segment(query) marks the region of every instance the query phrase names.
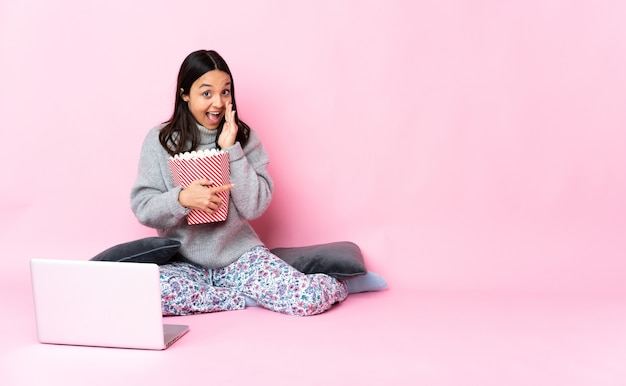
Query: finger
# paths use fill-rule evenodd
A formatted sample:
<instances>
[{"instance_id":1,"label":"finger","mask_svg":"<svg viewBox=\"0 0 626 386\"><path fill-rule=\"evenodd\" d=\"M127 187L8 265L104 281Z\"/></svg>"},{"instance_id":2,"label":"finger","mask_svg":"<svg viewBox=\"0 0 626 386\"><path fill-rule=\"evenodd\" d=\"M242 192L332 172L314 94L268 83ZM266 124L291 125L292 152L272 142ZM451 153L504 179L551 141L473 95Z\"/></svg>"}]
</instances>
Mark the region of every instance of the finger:
<instances>
[{"instance_id":1,"label":"finger","mask_svg":"<svg viewBox=\"0 0 626 386\"><path fill-rule=\"evenodd\" d=\"M219 209L220 205L221 204L213 200L212 200L210 201L209 201L204 210L209 213L213 212Z\"/></svg>"},{"instance_id":2,"label":"finger","mask_svg":"<svg viewBox=\"0 0 626 386\"><path fill-rule=\"evenodd\" d=\"M215 193L223 192L232 189L234 186L234 184L227 184L220 186L213 188L212 187L212 192Z\"/></svg>"},{"instance_id":3,"label":"finger","mask_svg":"<svg viewBox=\"0 0 626 386\"><path fill-rule=\"evenodd\" d=\"M230 123L231 122L232 114L231 116L232 110L232 103L228 103L226 109L225 117L226 121L226 122Z\"/></svg>"},{"instance_id":4,"label":"finger","mask_svg":"<svg viewBox=\"0 0 626 386\"><path fill-rule=\"evenodd\" d=\"M215 184L213 182L212 180L206 178L202 178L192 182L202 186L209 187Z\"/></svg>"},{"instance_id":5,"label":"finger","mask_svg":"<svg viewBox=\"0 0 626 386\"><path fill-rule=\"evenodd\" d=\"M233 105L231 102L229 111L230 119L231 123L235 124L235 110L233 110Z\"/></svg>"}]
</instances>

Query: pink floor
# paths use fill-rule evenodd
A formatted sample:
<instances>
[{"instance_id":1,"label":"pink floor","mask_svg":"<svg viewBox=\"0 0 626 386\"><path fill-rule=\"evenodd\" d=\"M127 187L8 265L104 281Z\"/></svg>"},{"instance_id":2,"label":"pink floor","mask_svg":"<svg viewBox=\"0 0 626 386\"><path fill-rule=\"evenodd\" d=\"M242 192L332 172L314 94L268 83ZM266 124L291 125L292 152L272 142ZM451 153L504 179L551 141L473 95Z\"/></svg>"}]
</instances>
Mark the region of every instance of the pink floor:
<instances>
[{"instance_id":1,"label":"pink floor","mask_svg":"<svg viewBox=\"0 0 626 386\"><path fill-rule=\"evenodd\" d=\"M191 331L166 351L150 351L44 345L37 342L29 281L13 277L0 282L2 315L0 322L3 338L0 351L0 385L159 385L163 384L224 385L256 384L261 385L626 385L626 306L623 298L573 296L461 294L424 293L413 289L391 288L383 292L353 295L326 314L307 318L291 317L256 308L239 311L165 319L170 322L190 325Z\"/></svg>"}]
</instances>

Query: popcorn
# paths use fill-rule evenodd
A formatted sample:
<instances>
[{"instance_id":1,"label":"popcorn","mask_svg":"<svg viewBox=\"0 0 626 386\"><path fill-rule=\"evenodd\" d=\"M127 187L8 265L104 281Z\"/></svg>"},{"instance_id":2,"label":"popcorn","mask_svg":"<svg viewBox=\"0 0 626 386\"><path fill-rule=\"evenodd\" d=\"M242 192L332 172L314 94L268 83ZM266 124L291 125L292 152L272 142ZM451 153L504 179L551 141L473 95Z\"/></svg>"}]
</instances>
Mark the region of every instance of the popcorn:
<instances>
[{"instance_id":1,"label":"popcorn","mask_svg":"<svg viewBox=\"0 0 626 386\"><path fill-rule=\"evenodd\" d=\"M179 160L184 159L184 160L195 159L205 157L210 157L212 156L226 153L225 151L216 149L217 148L211 148L213 149L208 149L196 151L195 150L190 152L181 153L177 154L169 159Z\"/></svg>"},{"instance_id":2,"label":"popcorn","mask_svg":"<svg viewBox=\"0 0 626 386\"><path fill-rule=\"evenodd\" d=\"M196 180L204 178L208 179L214 183L214 186L220 186L230 183L230 173L228 152L215 149L210 149L180 153L168 158L168 162L172 175L175 184L184 188ZM200 210L192 209L187 216L187 221L189 225L213 222L225 221L227 217L230 192L228 189L227 191L215 193L222 199L222 205L217 211L211 214Z\"/></svg>"}]
</instances>

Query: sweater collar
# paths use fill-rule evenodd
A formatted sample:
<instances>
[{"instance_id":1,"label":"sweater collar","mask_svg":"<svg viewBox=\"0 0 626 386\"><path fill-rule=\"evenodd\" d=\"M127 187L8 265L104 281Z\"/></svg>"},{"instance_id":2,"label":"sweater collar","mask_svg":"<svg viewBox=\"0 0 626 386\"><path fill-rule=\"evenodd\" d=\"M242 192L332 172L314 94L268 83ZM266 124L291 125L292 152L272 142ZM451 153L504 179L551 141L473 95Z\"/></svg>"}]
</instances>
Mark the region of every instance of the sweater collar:
<instances>
[{"instance_id":1,"label":"sweater collar","mask_svg":"<svg viewBox=\"0 0 626 386\"><path fill-rule=\"evenodd\" d=\"M210 130L199 124L197 124L197 127L199 131L200 135L200 144L203 145L209 145L215 143L216 143L217 137L217 129Z\"/></svg>"}]
</instances>

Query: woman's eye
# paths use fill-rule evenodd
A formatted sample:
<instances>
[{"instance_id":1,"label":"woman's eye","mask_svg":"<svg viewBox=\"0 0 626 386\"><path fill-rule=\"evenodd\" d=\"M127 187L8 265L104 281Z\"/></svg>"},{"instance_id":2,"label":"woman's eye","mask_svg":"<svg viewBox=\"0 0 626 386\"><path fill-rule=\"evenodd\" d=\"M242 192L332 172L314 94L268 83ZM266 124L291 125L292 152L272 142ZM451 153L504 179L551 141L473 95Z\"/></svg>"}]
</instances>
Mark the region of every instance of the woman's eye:
<instances>
[{"instance_id":1,"label":"woman's eye","mask_svg":"<svg viewBox=\"0 0 626 386\"><path fill-rule=\"evenodd\" d=\"M230 95L230 90L224 90L223 93L223 95Z\"/></svg>"},{"instance_id":2,"label":"woman's eye","mask_svg":"<svg viewBox=\"0 0 626 386\"><path fill-rule=\"evenodd\" d=\"M201 94L205 97L208 97L212 94L208 91L206 91Z\"/></svg>"}]
</instances>

